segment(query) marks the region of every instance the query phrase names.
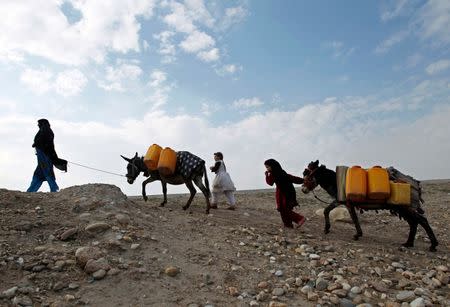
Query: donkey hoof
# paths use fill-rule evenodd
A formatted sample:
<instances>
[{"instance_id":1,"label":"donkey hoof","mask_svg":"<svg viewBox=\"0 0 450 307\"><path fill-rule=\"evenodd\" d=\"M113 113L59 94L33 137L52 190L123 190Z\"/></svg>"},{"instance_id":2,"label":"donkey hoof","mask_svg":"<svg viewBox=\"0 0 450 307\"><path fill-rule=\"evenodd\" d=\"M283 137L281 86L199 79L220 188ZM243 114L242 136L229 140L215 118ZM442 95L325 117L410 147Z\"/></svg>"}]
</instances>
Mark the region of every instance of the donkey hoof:
<instances>
[{"instance_id":1,"label":"donkey hoof","mask_svg":"<svg viewBox=\"0 0 450 307\"><path fill-rule=\"evenodd\" d=\"M325 228L324 233L326 234L330 233L330 228Z\"/></svg>"},{"instance_id":2,"label":"donkey hoof","mask_svg":"<svg viewBox=\"0 0 450 307\"><path fill-rule=\"evenodd\" d=\"M182 208L183 210L187 210L188 207L187 206L183 206Z\"/></svg>"},{"instance_id":3,"label":"donkey hoof","mask_svg":"<svg viewBox=\"0 0 450 307\"><path fill-rule=\"evenodd\" d=\"M403 244L402 245L402 246L407 248L414 247L414 244L412 243L407 242Z\"/></svg>"},{"instance_id":4,"label":"donkey hoof","mask_svg":"<svg viewBox=\"0 0 450 307\"><path fill-rule=\"evenodd\" d=\"M432 246L434 245L430 246L429 251L432 252L436 252L437 251L436 246Z\"/></svg>"},{"instance_id":5,"label":"donkey hoof","mask_svg":"<svg viewBox=\"0 0 450 307\"><path fill-rule=\"evenodd\" d=\"M165 203L166 202L162 202L159 206L160 207L164 207Z\"/></svg>"},{"instance_id":6,"label":"donkey hoof","mask_svg":"<svg viewBox=\"0 0 450 307\"><path fill-rule=\"evenodd\" d=\"M148 197L147 196L143 196L144 201L147 202L148 201Z\"/></svg>"},{"instance_id":7,"label":"donkey hoof","mask_svg":"<svg viewBox=\"0 0 450 307\"><path fill-rule=\"evenodd\" d=\"M209 210L206 210L205 214L206 212L207 216L209 214Z\"/></svg>"},{"instance_id":8,"label":"donkey hoof","mask_svg":"<svg viewBox=\"0 0 450 307\"><path fill-rule=\"evenodd\" d=\"M357 241L358 240L359 240L360 235L356 234L353 236L353 240Z\"/></svg>"}]
</instances>

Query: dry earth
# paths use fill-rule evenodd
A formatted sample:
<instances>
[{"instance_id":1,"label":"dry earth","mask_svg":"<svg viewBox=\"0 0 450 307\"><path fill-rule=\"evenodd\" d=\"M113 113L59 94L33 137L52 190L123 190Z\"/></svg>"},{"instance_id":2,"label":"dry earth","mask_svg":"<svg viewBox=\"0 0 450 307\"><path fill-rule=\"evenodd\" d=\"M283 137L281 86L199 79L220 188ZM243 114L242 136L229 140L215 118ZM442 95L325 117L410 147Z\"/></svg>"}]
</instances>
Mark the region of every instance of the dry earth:
<instances>
[{"instance_id":1,"label":"dry earth","mask_svg":"<svg viewBox=\"0 0 450 307\"><path fill-rule=\"evenodd\" d=\"M26 193L0 189L0 306L7 306L224 306L450 306L450 245L449 225L450 181L424 183L425 211L440 243L437 253L428 252L429 243L423 230L419 229L415 247L410 249L400 248L400 244L407 240L408 225L387 212L365 213L361 217L364 236L358 241L353 241L354 226L344 220L333 223L331 234L323 235L323 218L314 213L323 206L310 195L297 194L301 207L296 209L307 216L307 221L301 229L282 230L280 217L274 208L274 190L242 191L237 193L238 209L230 212L223 205L209 215L205 215L205 203L199 193L189 211L181 209L188 195L169 195L169 203L163 208L158 207L162 196L152 196L147 203L136 197L127 198L115 185L91 184L66 188L57 193ZM323 192L319 190L320 197L328 199Z\"/></svg>"}]
</instances>

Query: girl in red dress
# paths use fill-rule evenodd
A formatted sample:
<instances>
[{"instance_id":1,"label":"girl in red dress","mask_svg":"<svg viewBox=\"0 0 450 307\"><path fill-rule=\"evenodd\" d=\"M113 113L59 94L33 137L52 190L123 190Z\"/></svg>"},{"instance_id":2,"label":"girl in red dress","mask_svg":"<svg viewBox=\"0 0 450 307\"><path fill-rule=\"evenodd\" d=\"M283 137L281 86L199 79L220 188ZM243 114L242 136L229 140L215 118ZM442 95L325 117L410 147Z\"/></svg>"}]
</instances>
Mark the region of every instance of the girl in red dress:
<instances>
[{"instance_id":1,"label":"girl in red dress","mask_svg":"<svg viewBox=\"0 0 450 307\"><path fill-rule=\"evenodd\" d=\"M264 162L266 169L265 175L267 184L271 186L275 183L276 187L276 201L277 209L280 213L284 226L289 228L293 228L293 222L295 222L299 228L305 221L305 217L293 211L293 208L298 205L296 197L296 192L293 183L299 184L303 184L303 178L297 177L289 174L284 171L279 163L273 159L269 159Z\"/></svg>"}]
</instances>

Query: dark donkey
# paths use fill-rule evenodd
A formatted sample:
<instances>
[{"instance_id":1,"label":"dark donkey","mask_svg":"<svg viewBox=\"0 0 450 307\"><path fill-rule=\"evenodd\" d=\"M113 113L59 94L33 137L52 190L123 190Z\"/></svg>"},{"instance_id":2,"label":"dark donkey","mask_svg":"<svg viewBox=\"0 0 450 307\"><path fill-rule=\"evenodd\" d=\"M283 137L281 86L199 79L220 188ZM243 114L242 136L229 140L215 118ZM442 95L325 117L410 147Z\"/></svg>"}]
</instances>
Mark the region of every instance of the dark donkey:
<instances>
[{"instance_id":1,"label":"dark donkey","mask_svg":"<svg viewBox=\"0 0 450 307\"><path fill-rule=\"evenodd\" d=\"M178 151L175 173L169 176L162 176L158 170L150 171L143 162L143 157L139 157L137 152L132 159L120 156L128 162L126 175L128 183L132 184L142 171L145 177L150 177L142 182L142 195L144 200L147 201L148 199L145 188L148 183L155 181L161 181L164 199L160 206L164 206L167 202L167 184L178 185L185 184L190 192L190 197L187 202L182 208L187 211L196 193L196 190L193 183L201 190L205 197L207 205L206 212L208 214L211 206L209 201L210 193L209 184L205 165L205 161L187 151ZM203 175L205 175L205 184L202 183Z\"/></svg>"},{"instance_id":2,"label":"dark donkey","mask_svg":"<svg viewBox=\"0 0 450 307\"><path fill-rule=\"evenodd\" d=\"M355 207L364 210L388 210L402 218L409 224L410 229L408 239L402 246L413 247L418 225L419 224L424 228L431 242L430 251L436 251L438 242L430 225L423 213L424 213L419 204L415 204L411 206L402 206L386 204L348 203L347 207L357 232L354 236L354 240L358 240L362 236L362 232L356 212ZM325 208L324 212L325 222L325 233L329 233L331 226L329 216L330 212L340 204L337 199L337 187L336 172L326 168L325 164L319 166L319 160L310 163L303 173L304 179L302 190L305 194L313 190L319 185L335 200Z\"/></svg>"}]
</instances>

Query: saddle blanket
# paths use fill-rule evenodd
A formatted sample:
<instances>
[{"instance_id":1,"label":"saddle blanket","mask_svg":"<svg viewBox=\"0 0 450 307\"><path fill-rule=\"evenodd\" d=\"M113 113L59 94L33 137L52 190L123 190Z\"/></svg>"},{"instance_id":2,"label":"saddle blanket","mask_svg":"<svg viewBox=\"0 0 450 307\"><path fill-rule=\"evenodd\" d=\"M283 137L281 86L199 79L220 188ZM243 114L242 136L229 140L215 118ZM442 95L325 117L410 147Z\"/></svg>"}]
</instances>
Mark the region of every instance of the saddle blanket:
<instances>
[{"instance_id":1,"label":"saddle blanket","mask_svg":"<svg viewBox=\"0 0 450 307\"><path fill-rule=\"evenodd\" d=\"M176 170L175 172L179 174L184 178L186 179L190 179L193 173L196 171L205 164L205 161L200 158L197 156L187 151L178 151L177 154Z\"/></svg>"}]
</instances>

